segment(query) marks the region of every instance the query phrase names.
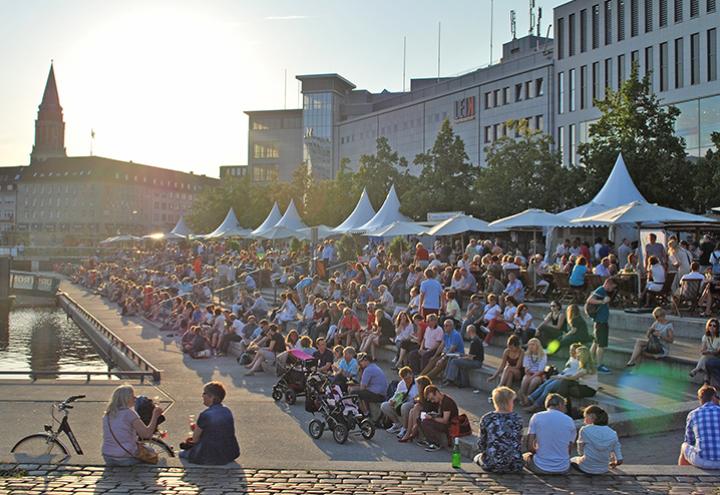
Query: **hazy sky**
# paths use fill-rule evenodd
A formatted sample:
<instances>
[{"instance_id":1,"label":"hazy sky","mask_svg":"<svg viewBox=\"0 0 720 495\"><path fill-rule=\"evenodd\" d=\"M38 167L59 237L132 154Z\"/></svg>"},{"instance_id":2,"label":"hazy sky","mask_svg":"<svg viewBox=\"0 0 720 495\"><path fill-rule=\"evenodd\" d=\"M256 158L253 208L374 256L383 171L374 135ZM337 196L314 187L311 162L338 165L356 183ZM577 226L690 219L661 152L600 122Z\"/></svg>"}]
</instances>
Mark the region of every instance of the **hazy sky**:
<instances>
[{"instance_id":1,"label":"hazy sky","mask_svg":"<svg viewBox=\"0 0 720 495\"><path fill-rule=\"evenodd\" d=\"M298 108L298 84L295 74L338 72L358 86L373 91L402 89L402 58L403 36L407 36L407 77L433 77L437 71L437 23L442 22L441 75L446 76L466 72L490 62L490 0L252 0L161 1L157 0L0 0L0 166L27 164L34 137L34 123L50 63L53 58L66 125L66 147L69 155L89 155L91 129L96 129L95 154L216 176L220 164L247 164L247 110L283 108L283 72L287 70L287 108ZM528 0L495 0L494 59L500 59L502 43L510 39L509 10L516 9L519 36L528 31ZM552 8L565 0L536 0L543 9L543 34L552 20Z\"/></svg>"}]
</instances>

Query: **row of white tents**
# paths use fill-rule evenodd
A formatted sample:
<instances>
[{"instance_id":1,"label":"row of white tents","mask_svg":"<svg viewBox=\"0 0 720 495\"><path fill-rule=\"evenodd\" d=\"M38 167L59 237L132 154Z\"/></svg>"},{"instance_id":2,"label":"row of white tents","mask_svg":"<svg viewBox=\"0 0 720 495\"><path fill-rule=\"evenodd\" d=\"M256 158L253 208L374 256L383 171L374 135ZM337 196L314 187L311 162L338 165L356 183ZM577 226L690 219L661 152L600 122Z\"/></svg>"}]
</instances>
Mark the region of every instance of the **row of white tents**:
<instances>
[{"instance_id":1,"label":"row of white tents","mask_svg":"<svg viewBox=\"0 0 720 495\"><path fill-rule=\"evenodd\" d=\"M562 235L565 229L584 227L607 227L636 229L643 225L658 225L670 223L692 224L714 222L710 218L648 203L634 183L620 154L606 182L590 203L556 214L537 209L530 209L489 223L468 215L458 214L435 225L412 221L400 212L400 202L394 187L391 187L380 209L375 211L370 202L367 191L363 190L355 208L341 224L334 228L322 225L316 227L319 239L348 233L387 238L402 236L443 236L458 235L467 232L496 232L512 230L530 230L543 232L546 236L546 246L550 248L555 239ZM232 238L279 239L297 238L303 240L312 239L312 228L304 224L292 200L282 216L276 201L266 219L254 230L246 229L241 226L232 207L228 212L223 222L210 234L194 236L182 218L170 233L145 236L152 238L183 238L194 237L208 239Z\"/></svg>"}]
</instances>

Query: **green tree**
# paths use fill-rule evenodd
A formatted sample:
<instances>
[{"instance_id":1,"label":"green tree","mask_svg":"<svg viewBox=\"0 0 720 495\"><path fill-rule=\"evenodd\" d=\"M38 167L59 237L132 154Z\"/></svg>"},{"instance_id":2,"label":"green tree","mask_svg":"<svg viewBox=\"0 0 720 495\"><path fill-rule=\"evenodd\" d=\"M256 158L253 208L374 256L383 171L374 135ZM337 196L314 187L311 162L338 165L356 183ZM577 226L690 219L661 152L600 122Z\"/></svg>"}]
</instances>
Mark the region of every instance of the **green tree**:
<instances>
[{"instance_id":1,"label":"green tree","mask_svg":"<svg viewBox=\"0 0 720 495\"><path fill-rule=\"evenodd\" d=\"M604 100L594 102L602 113L598 121L590 125L588 142L579 145L578 151L585 169L586 179L582 187L587 200L591 198L604 184L616 160L618 153L622 152L626 164L640 191L648 201L681 208L692 208L692 196L687 194L691 179L683 139L674 134L674 123L680 112L675 106L661 106L659 99L652 93L647 76L639 80L637 65L634 65L629 79L623 82L618 91L608 89Z\"/></svg>"},{"instance_id":2,"label":"green tree","mask_svg":"<svg viewBox=\"0 0 720 495\"><path fill-rule=\"evenodd\" d=\"M693 179L692 201L696 212L703 213L714 207L720 205L720 199L718 199L718 191L717 184L720 183L720 152L716 151L720 148L720 132L713 132L711 138L715 149L710 149L707 153L705 157L690 162L690 174Z\"/></svg>"},{"instance_id":3,"label":"green tree","mask_svg":"<svg viewBox=\"0 0 720 495\"><path fill-rule=\"evenodd\" d=\"M525 120L508 122L508 128L518 131L520 138L502 137L486 148L486 167L480 169L475 186L476 199L480 206L480 216L488 220L492 220L513 214L529 208L538 208L550 211L558 211L578 205L579 197L577 186L583 174L576 168L563 167L559 153L552 149L552 137L539 131L530 130Z\"/></svg>"},{"instance_id":4,"label":"green tree","mask_svg":"<svg viewBox=\"0 0 720 495\"><path fill-rule=\"evenodd\" d=\"M394 184L398 193L405 189L409 178L407 160L390 147L387 138L381 137L376 140L376 153L371 155L362 155L359 160L358 171L352 175L352 197L359 198L363 188L366 188L371 202L376 209L380 208L390 188Z\"/></svg>"},{"instance_id":5,"label":"green tree","mask_svg":"<svg viewBox=\"0 0 720 495\"><path fill-rule=\"evenodd\" d=\"M443 123L432 148L423 153L419 154L415 157L415 165L422 167L419 177L412 183L410 188L402 195L403 203L412 205L412 216L418 219L424 219L429 211L446 211L463 210L468 213L475 212L477 208L471 189L469 185L474 183L479 169L471 164L462 139L454 133L447 118Z\"/></svg>"}]
</instances>

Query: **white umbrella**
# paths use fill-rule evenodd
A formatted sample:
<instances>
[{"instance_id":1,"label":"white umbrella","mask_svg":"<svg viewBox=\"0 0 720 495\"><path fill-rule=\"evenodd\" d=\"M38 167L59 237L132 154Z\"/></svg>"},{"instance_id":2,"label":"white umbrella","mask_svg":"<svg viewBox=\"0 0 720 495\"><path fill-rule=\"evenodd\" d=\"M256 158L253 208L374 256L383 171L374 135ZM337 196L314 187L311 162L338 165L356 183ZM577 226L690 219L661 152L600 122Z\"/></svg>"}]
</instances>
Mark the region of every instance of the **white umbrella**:
<instances>
[{"instance_id":1,"label":"white umbrella","mask_svg":"<svg viewBox=\"0 0 720 495\"><path fill-rule=\"evenodd\" d=\"M434 226L425 233L430 236L449 236L461 234L468 232L495 232L504 231L505 229L498 227L492 227L486 222L469 215L460 214L447 219Z\"/></svg>"},{"instance_id":2,"label":"white umbrella","mask_svg":"<svg viewBox=\"0 0 720 495\"><path fill-rule=\"evenodd\" d=\"M490 227L496 227L503 228L508 230L524 228L532 228L541 229L545 227L574 227L575 225L569 223L557 215L545 211L540 209L528 209L522 212L506 217L494 221L489 224Z\"/></svg>"},{"instance_id":3,"label":"white umbrella","mask_svg":"<svg viewBox=\"0 0 720 495\"><path fill-rule=\"evenodd\" d=\"M366 232L365 235L373 237L396 237L423 234L426 229L427 228L418 223L405 221L396 221L378 230Z\"/></svg>"},{"instance_id":4,"label":"white umbrella","mask_svg":"<svg viewBox=\"0 0 720 495\"><path fill-rule=\"evenodd\" d=\"M652 223L659 224L669 222L700 223L713 222L717 220L707 217L693 214L670 208L660 206L656 204L644 203L635 201L627 204L616 207L594 215L573 220L572 223L583 223L594 222L612 225L619 224L633 224Z\"/></svg>"}]
</instances>

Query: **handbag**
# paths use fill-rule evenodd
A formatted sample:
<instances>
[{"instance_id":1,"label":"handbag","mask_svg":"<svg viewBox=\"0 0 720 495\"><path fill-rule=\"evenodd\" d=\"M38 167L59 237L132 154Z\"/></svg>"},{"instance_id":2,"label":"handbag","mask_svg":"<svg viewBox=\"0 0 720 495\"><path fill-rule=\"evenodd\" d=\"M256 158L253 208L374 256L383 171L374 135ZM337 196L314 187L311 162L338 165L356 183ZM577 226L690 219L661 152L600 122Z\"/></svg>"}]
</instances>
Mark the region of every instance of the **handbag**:
<instances>
[{"instance_id":1,"label":"handbag","mask_svg":"<svg viewBox=\"0 0 720 495\"><path fill-rule=\"evenodd\" d=\"M648 341L645 347L645 351L646 353L655 355L663 353L664 350L662 344L659 337L653 333L648 334Z\"/></svg>"},{"instance_id":2,"label":"handbag","mask_svg":"<svg viewBox=\"0 0 720 495\"><path fill-rule=\"evenodd\" d=\"M469 419L466 414L460 414L450 422L449 433L450 437L454 438L459 437L468 436L472 434L472 428Z\"/></svg>"},{"instance_id":3,"label":"handbag","mask_svg":"<svg viewBox=\"0 0 720 495\"><path fill-rule=\"evenodd\" d=\"M553 365L547 365L544 370L544 374L546 379L548 379L555 375L559 373L558 369Z\"/></svg>"},{"instance_id":4,"label":"handbag","mask_svg":"<svg viewBox=\"0 0 720 495\"><path fill-rule=\"evenodd\" d=\"M130 456L139 460L144 463L151 464L157 464L159 460L159 455L155 452L138 442L137 445L137 453L133 455L132 453L128 451L116 437L113 432L110 424L109 418L106 416L109 432L110 430L111 435L117 444Z\"/></svg>"}]
</instances>

